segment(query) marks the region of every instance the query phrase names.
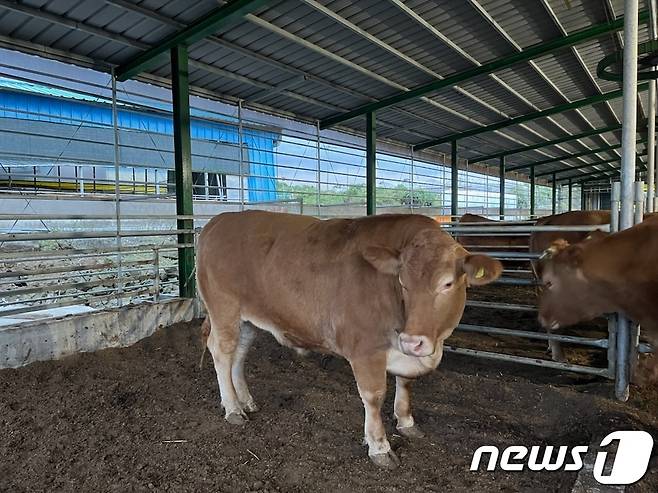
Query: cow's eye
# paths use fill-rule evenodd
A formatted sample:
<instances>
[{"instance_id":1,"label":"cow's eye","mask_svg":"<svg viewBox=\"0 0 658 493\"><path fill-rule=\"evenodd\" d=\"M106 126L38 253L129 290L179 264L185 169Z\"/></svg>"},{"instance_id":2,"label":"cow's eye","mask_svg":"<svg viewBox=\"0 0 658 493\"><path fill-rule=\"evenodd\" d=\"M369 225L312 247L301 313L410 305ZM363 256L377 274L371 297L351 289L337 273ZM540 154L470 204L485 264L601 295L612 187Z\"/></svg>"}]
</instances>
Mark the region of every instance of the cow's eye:
<instances>
[{"instance_id":1,"label":"cow's eye","mask_svg":"<svg viewBox=\"0 0 658 493\"><path fill-rule=\"evenodd\" d=\"M545 281L544 283L544 287L547 289L551 289L552 285L553 285L551 281Z\"/></svg>"}]
</instances>

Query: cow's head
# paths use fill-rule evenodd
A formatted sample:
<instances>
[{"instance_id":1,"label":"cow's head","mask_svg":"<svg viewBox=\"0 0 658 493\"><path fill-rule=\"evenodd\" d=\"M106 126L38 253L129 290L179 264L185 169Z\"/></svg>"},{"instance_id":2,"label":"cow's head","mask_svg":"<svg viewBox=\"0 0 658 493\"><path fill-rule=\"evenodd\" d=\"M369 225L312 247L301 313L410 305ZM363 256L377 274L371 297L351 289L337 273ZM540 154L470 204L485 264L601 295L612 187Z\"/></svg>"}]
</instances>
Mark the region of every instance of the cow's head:
<instances>
[{"instance_id":1,"label":"cow's head","mask_svg":"<svg viewBox=\"0 0 658 493\"><path fill-rule=\"evenodd\" d=\"M545 251L540 259L537 273L540 283L538 292L539 300L539 321L544 328L552 330L575 324L582 321L590 320L610 310L605 301L596 292L596 284L584 273L583 265L586 243L570 245L566 240L557 240ZM596 234L602 238L604 234Z\"/></svg>"},{"instance_id":2,"label":"cow's head","mask_svg":"<svg viewBox=\"0 0 658 493\"><path fill-rule=\"evenodd\" d=\"M396 276L400 286L405 309L405 326L396 339L398 347L405 354L421 357L433 354L441 341L449 336L460 320L465 306L467 286L488 284L498 278L503 270L500 262L487 256L470 254L447 234L438 229L425 229L416 234L408 245L399 252L383 247L367 247L363 253L364 258L380 272Z\"/></svg>"}]
</instances>

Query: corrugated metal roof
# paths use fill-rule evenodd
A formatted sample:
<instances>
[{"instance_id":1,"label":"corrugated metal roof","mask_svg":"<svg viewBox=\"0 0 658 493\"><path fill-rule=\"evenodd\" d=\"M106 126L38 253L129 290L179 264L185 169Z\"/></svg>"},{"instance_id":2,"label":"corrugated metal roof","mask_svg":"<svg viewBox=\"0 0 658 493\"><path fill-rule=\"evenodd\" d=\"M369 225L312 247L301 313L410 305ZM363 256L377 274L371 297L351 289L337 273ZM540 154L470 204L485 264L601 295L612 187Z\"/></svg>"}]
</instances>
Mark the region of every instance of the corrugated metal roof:
<instances>
[{"instance_id":1,"label":"corrugated metal roof","mask_svg":"<svg viewBox=\"0 0 658 493\"><path fill-rule=\"evenodd\" d=\"M531 3L525 0L359 0L281 0L254 12L238 23L190 46L190 84L223 97L230 97L311 120L322 119L514 53L522 49L623 15L623 0L543 0ZM463 82L458 87L448 88L377 111L380 135L411 145L618 89L621 84L596 78L596 65L602 57L622 48L623 35L608 34L553 54ZM41 46L62 58L68 53L88 58L100 67L121 64L213 10L219 3L214 0L16 0L0 0L0 46L12 46L11 40L20 40L25 50ZM620 123L621 98L467 138L459 140L460 156L473 158ZM507 159L512 167L619 143L619 131L513 155ZM541 165L540 172L597 161L596 155ZM168 60L164 56L152 73L165 79L171 76ZM346 129L364 131L363 117L344 122ZM648 38L646 26L640 28L640 42ZM440 145L435 150L449 152L449 145ZM646 95L640 96L642 108L647 108ZM615 156L614 152L601 154L601 158Z\"/></svg>"}]
</instances>

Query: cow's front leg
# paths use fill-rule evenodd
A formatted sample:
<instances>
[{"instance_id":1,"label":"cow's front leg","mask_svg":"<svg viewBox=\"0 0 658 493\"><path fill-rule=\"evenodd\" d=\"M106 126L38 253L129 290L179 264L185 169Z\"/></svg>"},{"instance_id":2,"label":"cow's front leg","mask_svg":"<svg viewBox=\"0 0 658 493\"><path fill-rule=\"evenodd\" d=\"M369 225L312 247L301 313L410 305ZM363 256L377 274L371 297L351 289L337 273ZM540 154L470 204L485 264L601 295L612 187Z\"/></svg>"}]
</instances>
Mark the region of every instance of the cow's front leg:
<instances>
[{"instance_id":1,"label":"cow's front leg","mask_svg":"<svg viewBox=\"0 0 658 493\"><path fill-rule=\"evenodd\" d=\"M386 436L385 429L381 417L381 408L386 394L386 353L379 353L372 356L355 359L350 361L358 388L365 410L364 435L369 449L369 457L377 466L389 469L393 469L399 465L399 460L391 448Z\"/></svg>"},{"instance_id":2,"label":"cow's front leg","mask_svg":"<svg viewBox=\"0 0 658 493\"><path fill-rule=\"evenodd\" d=\"M396 389L394 405L394 412L397 422L396 428L400 434L409 438L423 438L425 435L415 423L414 419L411 412L411 385L414 380L398 376L396 378Z\"/></svg>"}]
</instances>

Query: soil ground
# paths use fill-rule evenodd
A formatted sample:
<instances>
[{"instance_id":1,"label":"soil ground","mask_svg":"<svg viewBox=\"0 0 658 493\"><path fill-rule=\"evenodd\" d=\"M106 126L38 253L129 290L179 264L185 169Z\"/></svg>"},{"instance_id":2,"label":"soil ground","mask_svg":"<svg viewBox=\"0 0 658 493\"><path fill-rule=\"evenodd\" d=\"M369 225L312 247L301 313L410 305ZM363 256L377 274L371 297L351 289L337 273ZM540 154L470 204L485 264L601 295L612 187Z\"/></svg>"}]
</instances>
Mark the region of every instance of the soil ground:
<instances>
[{"instance_id":1,"label":"soil ground","mask_svg":"<svg viewBox=\"0 0 658 493\"><path fill-rule=\"evenodd\" d=\"M447 354L436 372L418 380L414 387L414 415L428 437L413 441L396 435L392 417L393 381L391 377L383 414L392 444L403 464L393 472L380 470L370 463L362 443L363 409L348 365L341 359L313 355L303 358L277 344L268 334L260 333L249 355L246 372L260 410L245 427L234 427L223 421L214 371L209 357L199 370L199 321L165 328L132 347L100 351L32 365L19 370L0 370L0 491L110 491L241 492L245 491L320 492L571 491L577 472L541 472L469 471L473 451L483 445L590 445L614 430L643 429L658 438L657 388L632 389L630 403L615 402L611 383L604 379ZM535 324L533 316L495 310L469 309L463 321L525 329ZM513 351L545 357L545 344L464 334L458 343L494 350L504 344ZM658 457L654 455L648 474L626 491L658 492ZM508 302L529 302L529 289L510 288L503 292L495 291ZM569 355L585 362L597 357L570 348ZM492 300L493 294L476 289L470 297Z\"/></svg>"}]
</instances>

